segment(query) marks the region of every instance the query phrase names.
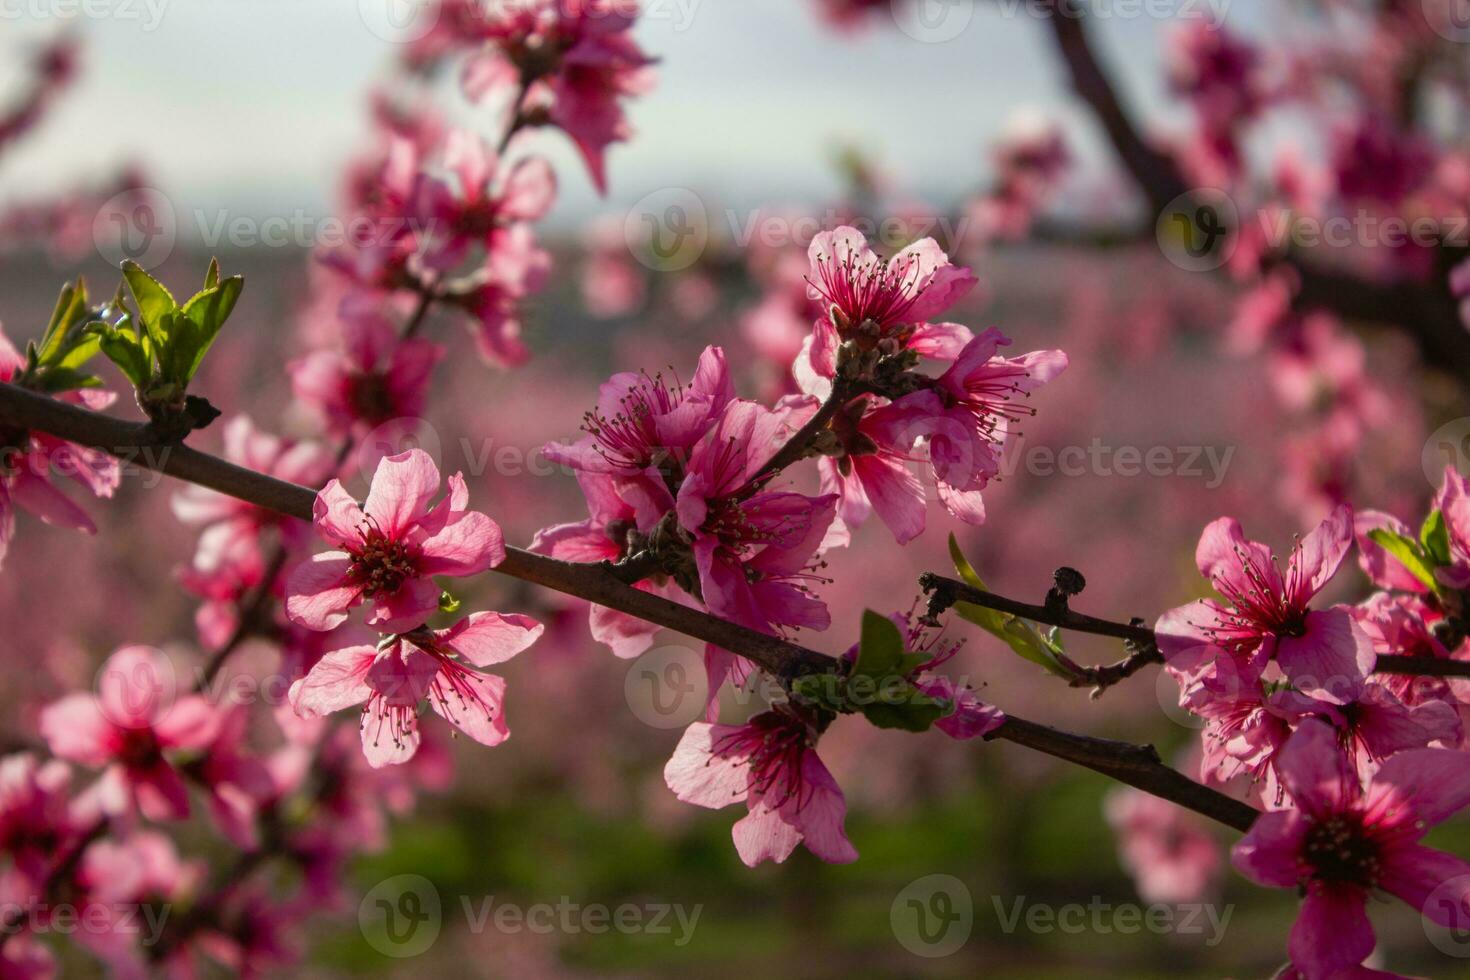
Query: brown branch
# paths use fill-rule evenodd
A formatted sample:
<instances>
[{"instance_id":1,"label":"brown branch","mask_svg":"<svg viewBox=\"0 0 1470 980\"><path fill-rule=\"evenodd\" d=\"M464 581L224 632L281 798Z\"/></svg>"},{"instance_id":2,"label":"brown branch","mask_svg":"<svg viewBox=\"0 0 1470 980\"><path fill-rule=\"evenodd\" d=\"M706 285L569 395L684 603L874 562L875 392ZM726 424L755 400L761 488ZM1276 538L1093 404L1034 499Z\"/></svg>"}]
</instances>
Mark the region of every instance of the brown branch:
<instances>
[{"instance_id":1,"label":"brown branch","mask_svg":"<svg viewBox=\"0 0 1470 980\"><path fill-rule=\"evenodd\" d=\"M1406 655L1379 655L1373 672L1386 674L1442 677L1470 677L1470 661Z\"/></svg>"},{"instance_id":2,"label":"brown branch","mask_svg":"<svg viewBox=\"0 0 1470 980\"><path fill-rule=\"evenodd\" d=\"M1008 715L1004 723L984 738L1006 740L1082 766L1211 818L1242 832L1250 828L1258 813L1254 808L1193 780L1162 764L1153 747L1075 735Z\"/></svg>"},{"instance_id":3,"label":"brown branch","mask_svg":"<svg viewBox=\"0 0 1470 980\"><path fill-rule=\"evenodd\" d=\"M145 426L122 421L0 382L0 423L41 431L219 491L287 516L310 521L316 492L177 445L168 454L140 454ZM621 581L599 563L570 563L510 547L496 572L600 604L736 652L783 679L836 669L838 661L822 653L749 629L637 589ZM1012 717L991 735L1097 771L1239 829L1248 826L1254 810L1161 764L1153 748L1071 734Z\"/></svg>"}]
</instances>

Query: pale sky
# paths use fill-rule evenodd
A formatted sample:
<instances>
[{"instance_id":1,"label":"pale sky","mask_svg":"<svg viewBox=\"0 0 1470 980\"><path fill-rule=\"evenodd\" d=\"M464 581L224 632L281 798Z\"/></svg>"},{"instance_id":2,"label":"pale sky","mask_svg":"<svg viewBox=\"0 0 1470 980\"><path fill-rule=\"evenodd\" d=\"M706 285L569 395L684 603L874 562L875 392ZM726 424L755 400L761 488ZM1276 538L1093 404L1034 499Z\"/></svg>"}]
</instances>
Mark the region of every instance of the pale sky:
<instances>
[{"instance_id":1,"label":"pale sky","mask_svg":"<svg viewBox=\"0 0 1470 980\"><path fill-rule=\"evenodd\" d=\"M1031 108L1062 119L1083 156L1100 160L1095 130L1062 86L1046 29L1009 0L967 6L969 0L918 0L933 5L959 5L958 37L923 43L884 21L857 38L840 38L818 24L812 0L644 0L663 15L645 19L637 33L646 50L662 58L658 87L631 107L637 137L611 153L612 198L600 204L560 135L535 137L564 175L555 219L570 221L629 203L660 187L686 185L734 204L827 200L838 190L831 163L835 145L848 140L869 149L904 186L941 202L974 187L983 173L985 147L1013 114ZM109 15L75 18L87 45L83 81L42 129L0 163L0 200L53 189L108 171L108 161L137 157L179 206L227 207L259 216L301 209L328 214L339 167L364 133L364 92L392 61L394 46L369 29L363 10L396 0L0 0L0 92L9 92L18 73L11 53L19 43L63 25L56 12L82 8ZM1162 104L1160 58L1168 21L1127 11L1129 0L1111 0L1119 12L1095 22L1106 55L1136 102L1157 108ZM1203 5L1206 0L1158 0L1165 3Z\"/></svg>"}]
</instances>

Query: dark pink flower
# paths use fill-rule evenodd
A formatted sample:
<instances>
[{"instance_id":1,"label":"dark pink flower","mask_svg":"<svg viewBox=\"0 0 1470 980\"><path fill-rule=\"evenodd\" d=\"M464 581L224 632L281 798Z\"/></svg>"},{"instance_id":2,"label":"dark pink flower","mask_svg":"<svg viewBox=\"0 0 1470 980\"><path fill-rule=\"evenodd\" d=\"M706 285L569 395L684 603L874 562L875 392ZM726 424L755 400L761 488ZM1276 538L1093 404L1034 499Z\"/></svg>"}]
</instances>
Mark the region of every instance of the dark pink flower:
<instances>
[{"instance_id":1,"label":"dark pink flower","mask_svg":"<svg viewBox=\"0 0 1470 980\"><path fill-rule=\"evenodd\" d=\"M818 734L810 723L786 708L761 713L739 727L698 722L688 727L664 771L665 782L681 801L714 809L744 801L750 812L733 826L732 835L742 862L753 867L766 860L783 862L801 842L820 859L833 863L849 863L858 857L843 828L846 808L843 793L815 751Z\"/></svg>"},{"instance_id":2,"label":"dark pink flower","mask_svg":"<svg viewBox=\"0 0 1470 980\"><path fill-rule=\"evenodd\" d=\"M889 404L874 408L868 397L858 399L834 417L830 427L841 450L840 455L822 457L818 462L822 491L838 493L838 515L847 529L857 529L875 511L902 546L923 532L926 521L926 498L923 484L909 468L915 441L927 428L922 407Z\"/></svg>"},{"instance_id":3,"label":"dark pink flower","mask_svg":"<svg viewBox=\"0 0 1470 980\"><path fill-rule=\"evenodd\" d=\"M909 416L905 428L916 437L927 437L929 458L941 503L956 517L971 524L984 523L985 513L981 491L999 471L1002 448L1013 427L1035 411L1024 404L1031 392L1053 379L1068 366L1067 354L1059 350L1036 351L1014 358L999 357L998 348L1012 341L992 328L965 345L952 364L931 387L900 398L894 405Z\"/></svg>"},{"instance_id":4,"label":"dark pink flower","mask_svg":"<svg viewBox=\"0 0 1470 980\"><path fill-rule=\"evenodd\" d=\"M341 350L317 350L287 364L295 397L322 418L330 435L341 438L391 423L416 424L424 409L428 386L434 368L444 355L444 347L419 338L399 340L395 326L377 311L362 311L344 317Z\"/></svg>"},{"instance_id":5,"label":"dark pink flower","mask_svg":"<svg viewBox=\"0 0 1470 980\"><path fill-rule=\"evenodd\" d=\"M1421 845L1425 831L1470 803L1470 755L1446 749L1418 749L1399 753L1384 763L1365 791L1330 727L1316 720L1306 721L1282 751L1278 767L1294 808L1262 814L1231 854L1239 872L1262 885L1303 890L1305 898L1288 945L1292 962L1305 978L1333 978L1357 966L1373 951L1375 939L1364 908L1371 893L1382 891L1399 897L1426 918L1452 928L1463 928L1470 920L1470 864L1450 854Z\"/></svg>"},{"instance_id":6,"label":"dark pink flower","mask_svg":"<svg viewBox=\"0 0 1470 980\"><path fill-rule=\"evenodd\" d=\"M201 696L189 695L170 700L173 671L162 651L130 645L115 652L100 673L97 694L77 693L66 696L42 710L39 720L40 731L56 756L94 768L106 768L105 778L110 788L121 792L113 797L114 804L132 800L145 816L153 820L181 819L189 814L189 801L183 778L165 753L177 750L203 750L215 736L220 723L219 712Z\"/></svg>"},{"instance_id":7,"label":"dark pink flower","mask_svg":"<svg viewBox=\"0 0 1470 980\"><path fill-rule=\"evenodd\" d=\"M0 563L4 558L14 532L16 508L24 509L47 524L95 534L97 528L88 515L49 479L53 473L69 476L98 498L110 498L121 481L120 463L110 455L44 434L0 427ZM0 329L0 382L11 382L26 362ZM108 407L115 398L115 394L94 388L65 393L61 398L97 410Z\"/></svg>"},{"instance_id":8,"label":"dark pink flower","mask_svg":"<svg viewBox=\"0 0 1470 980\"><path fill-rule=\"evenodd\" d=\"M694 445L711 429L734 397L734 387L722 348L708 346L701 355L693 377L687 385L657 374L626 372L614 375L600 387L597 406L583 417L587 437L573 444L551 443L544 449L548 460L579 470L630 477L651 476L660 484L677 487Z\"/></svg>"},{"instance_id":9,"label":"dark pink flower","mask_svg":"<svg viewBox=\"0 0 1470 980\"><path fill-rule=\"evenodd\" d=\"M863 234L848 225L815 236L808 250L811 268L808 280L810 297L824 305L824 310L792 371L805 392L825 398L837 368L838 347L851 340L862 350L891 355L907 350L921 356L952 361L973 337L968 329L958 324L928 322L968 294L978 280L968 268L954 266L936 242L927 238L910 245L885 263L870 249Z\"/></svg>"},{"instance_id":10,"label":"dark pink flower","mask_svg":"<svg viewBox=\"0 0 1470 980\"><path fill-rule=\"evenodd\" d=\"M313 522L322 538L344 550L321 553L298 565L288 576L286 610L291 620L310 629L329 630L344 622L350 609L369 599L375 604L368 623L383 632L403 632L419 626L438 608L441 591L432 576L466 576L480 573L504 560L503 536L498 525L482 513L467 510L468 490L460 473L449 479L450 494L430 509L429 502L441 487L438 469L425 451L415 449L380 461L365 502L361 507L335 479L318 494Z\"/></svg>"},{"instance_id":11,"label":"dark pink flower","mask_svg":"<svg viewBox=\"0 0 1470 980\"><path fill-rule=\"evenodd\" d=\"M364 755L374 768L404 762L413 757L419 746L418 718L420 705L427 699L431 709L480 744L497 745L510 736L503 712L505 685L503 678L471 669L504 662L531 645L545 628L529 617L481 611L440 632L425 630L389 638L378 646L357 646L329 653L290 689L292 704L301 715L322 715L363 704L361 734Z\"/></svg>"},{"instance_id":12,"label":"dark pink flower","mask_svg":"<svg viewBox=\"0 0 1470 980\"><path fill-rule=\"evenodd\" d=\"M421 253L427 266L442 271L454 269L478 246L495 261L508 249L520 247L512 238L512 231L522 222L535 222L544 216L556 199L555 174L544 159L534 157L521 160L503 175L499 174L500 161L479 136L464 130L452 130L446 137L444 164L457 180L457 187L444 180L423 174L418 175L413 207L424 236Z\"/></svg>"},{"instance_id":13,"label":"dark pink flower","mask_svg":"<svg viewBox=\"0 0 1470 980\"><path fill-rule=\"evenodd\" d=\"M1275 661L1301 691L1339 704L1353 699L1375 659L1371 644L1346 606L1313 611L1308 604L1336 572L1352 543L1352 513L1342 505L1304 538L1294 544L1284 572L1267 545L1245 539L1240 524L1232 518L1219 518L1204 530L1197 549L1197 566L1225 601L1202 600L1165 612L1156 625L1159 645L1169 669L1182 677L1196 674L1222 655L1234 656L1257 677L1268 662Z\"/></svg>"},{"instance_id":14,"label":"dark pink flower","mask_svg":"<svg viewBox=\"0 0 1470 980\"><path fill-rule=\"evenodd\" d=\"M798 493L760 489L754 478L770 455L801 423L801 414L809 416L815 405L772 411L750 401L731 401L719 421L694 448L676 500L679 524L690 535L704 603L715 613L755 629L790 626L824 629L831 623L826 606L811 592L810 585L818 582L819 550L836 511L836 494L814 498Z\"/></svg>"}]
</instances>

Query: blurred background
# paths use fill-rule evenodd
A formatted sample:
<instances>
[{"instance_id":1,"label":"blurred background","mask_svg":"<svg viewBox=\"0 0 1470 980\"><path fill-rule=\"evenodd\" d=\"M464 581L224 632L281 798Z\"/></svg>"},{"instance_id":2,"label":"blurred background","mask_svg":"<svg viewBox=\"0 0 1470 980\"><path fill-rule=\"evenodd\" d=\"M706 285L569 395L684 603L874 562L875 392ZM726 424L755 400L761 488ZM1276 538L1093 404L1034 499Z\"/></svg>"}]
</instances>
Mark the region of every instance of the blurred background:
<instances>
[{"instance_id":1,"label":"blurred background","mask_svg":"<svg viewBox=\"0 0 1470 980\"><path fill-rule=\"evenodd\" d=\"M952 319L1013 336L1018 351L1061 346L1072 367L1035 399L977 529L931 508L926 534L902 550L876 521L830 558L832 631L802 641L835 654L852 642L862 609L909 610L922 571L947 571L950 531L996 591L1039 603L1057 566L1075 566L1089 583L1073 607L1112 618L1145 618L1206 593L1192 560L1200 528L1223 513L1241 516L1251 537L1284 546L1327 512L1333 486L1365 505L1414 516L1432 491L1423 459L1428 434L1463 413L1457 390L1427 373L1404 335L1369 329L1349 356L1238 343L1240 284L1178 266L1152 236L1112 241L1109 230L1138 218L1141 204L1090 113L1072 95L1044 24L1013 6L977 4L954 37L918 39L884 3L866 23L834 27L818 2L691 0L643 17L634 35L658 61L656 87L628 104L636 135L610 152L609 195L600 197L562 134L533 132L516 150L552 160L561 193L537 235L554 256L551 279L523 308L529 362L508 373L454 352L437 373L419 441L470 481L471 499L523 546L537 529L585 514L575 481L537 455L545 441L571 438L611 370L690 370L706 344L726 347L746 398L783 394L796 313L773 313L775 256L804 253L805 241L761 244L749 234L770 216L905 216L911 227L988 220L976 203L1006 175L996 142L1046 126L1065 135L1071 164L1036 215L1038 235L944 236L983 282ZM735 813L682 806L663 785L661 770L700 698L668 683L671 664L697 667L698 645L668 632L639 661L620 661L588 637L584 607L484 576L461 595L467 607L527 611L549 622L547 637L508 666L510 743L493 750L431 732L455 772L391 818L384 847L353 862L344 899L310 918L299 976L577 977L582 976L1265 977L1280 966L1296 897L1254 888L1228 872L1229 833L1198 825L1218 857L1196 861L1197 888L1138 887L1104 813L1130 804L1107 780L1007 745L885 733L845 718L822 741L823 756L846 793L857 864L829 867L801 850L785 865L745 869L729 843ZM17 344L40 333L61 282L81 275L110 292L117 253L95 222L118 179L154 189L171 207L174 242L154 271L179 289L199 278L211 254L248 281L243 300L197 386L228 416L245 413L267 430L310 437L280 364L303 351L320 311L311 303L320 233L339 212L343 175L368 138L367 93L395 85L398 47L366 0L154 0L101 16L66 18L42 0L4 6L0 93L24 89L27 51L66 30L79 41L77 80L36 129L0 158L0 211L13 216L0 265L0 323ZM132 473L111 503L88 503L102 533L88 538L24 523L0 583L0 646L12 670L0 696L22 732L39 705L81 686L123 637L199 661L192 598L174 584L195 542L169 515L174 482ZM950 634L967 642L954 666L1004 711L1089 734L1151 743L1188 770L1198 730L1155 667L1094 699L1039 672L992 638L957 622ZM1188 123L1190 108L1168 91L1166 61L1178 16L1096 17L1093 37L1131 105L1160 132ZM360 899L432 893L442 927L427 948L399 959L358 924ZM1417 914L1382 902L1373 919L1397 970L1470 976L1426 945ZM662 226L671 202L696 215L708 241L689 262L655 261L631 229ZM1346 470L1302 450L1340 406L1337 395L1368 406ZM453 75L421 84L452 122L495 133L496 119L456 96ZM1293 6L1235 1L1226 20L1246 37L1282 31ZM1264 121L1250 152L1269 157L1285 142L1313 149L1289 114ZM573 927L495 924L500 908L573 907ZM580 910L637 908L642 927L596 931ZM1097 664L1123 655L1117 644L1076 636L1074 657ZM303 230L270 244L220 228L259 229L272 219ZM270 670L265 644L232 660L230 671ZM180 840L214 856L228 847L203 829ZM90 975L92 960L61 948L66 975ZM1367 580L1347 568L1339 599L1365 595ZM1470 835L1453 823L1436 840L1463 853ZM433 339L463 345L460 325L442 318ZM1157 928L1116 910L1162 908ZM919 907L956 924L933 935ZM751 713L750 698L730 696L727 716ZM1053 921L1028 909L1088 909ZM219 430L190 441L218 451Z\"/></svg>"}]
</instances>

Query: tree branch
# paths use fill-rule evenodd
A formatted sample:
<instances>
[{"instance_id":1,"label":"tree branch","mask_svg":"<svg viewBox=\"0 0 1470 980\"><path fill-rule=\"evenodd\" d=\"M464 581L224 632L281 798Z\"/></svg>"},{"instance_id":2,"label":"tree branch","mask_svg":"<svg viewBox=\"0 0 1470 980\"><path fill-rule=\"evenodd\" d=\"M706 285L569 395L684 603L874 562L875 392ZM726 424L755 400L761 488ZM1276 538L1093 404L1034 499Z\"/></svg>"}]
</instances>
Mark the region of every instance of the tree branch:
<instances>
[{"instance_id":1,"label":"tree branch","mask_svg":"<svg viewBox=\"0 0 1470 980\"><path fill-rule=\"evenodd\" d=\"M174 444L167 453L141 452L154 446L144 425L119 420L0 382L0 423L39 431L109 453L135 464L184 479L293 518L310 521L316 494L311 489L248 470L211 455ZM740 654L776 676L786 678L837 669L839 661L822 653L749 629L637 589L621 581L598 563L569 563L508 546L506 560L493 571L603 605ZM1020 718L1011 717L990 736L1019 744L1107 775L1237 829L1247 828L1256 811L1163 765L1153 748L1061 732Z\"/></svg>"}]
</instances>

